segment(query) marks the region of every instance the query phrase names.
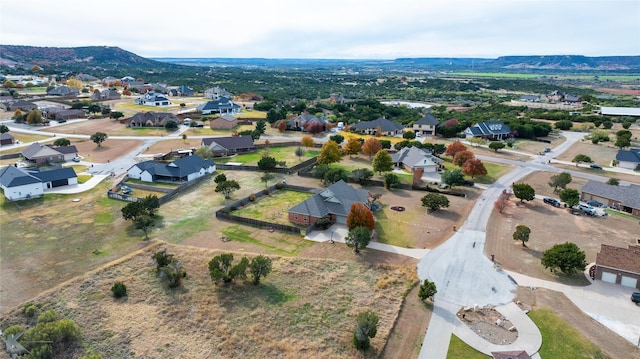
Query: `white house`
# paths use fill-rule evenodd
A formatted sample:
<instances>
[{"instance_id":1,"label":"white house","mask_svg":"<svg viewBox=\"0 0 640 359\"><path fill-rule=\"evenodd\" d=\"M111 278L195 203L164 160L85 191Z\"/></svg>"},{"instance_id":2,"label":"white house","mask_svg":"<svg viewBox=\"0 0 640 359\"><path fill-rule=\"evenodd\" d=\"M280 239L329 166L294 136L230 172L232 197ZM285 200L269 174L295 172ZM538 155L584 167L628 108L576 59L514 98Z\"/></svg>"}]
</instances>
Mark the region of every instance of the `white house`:
<instances>
[{"instance_id":1,"label":"white house","mask_svg":"<svg viewBox=\"0 0 640 359\"><path fill-rule=\"evenodd\" d=\"M168 98L163 94L150 91L135 99L134 102L135 104L149 106L168 106L172 104Z\"/></svg>"},{"instance_id":2,"label":"white house","mask_svg":"<svg viewBox=\"0 0 640 359\"><path fill-rule=\"evenodd\" d=\"M31 172L12 166L8 166L0 170L0 186L3 190L6 198L10 200L19 200L42 196L45 190L57 187L78 184L77 176L73 168L69 167L52 170Z\"/></svg>"}]
</instances>

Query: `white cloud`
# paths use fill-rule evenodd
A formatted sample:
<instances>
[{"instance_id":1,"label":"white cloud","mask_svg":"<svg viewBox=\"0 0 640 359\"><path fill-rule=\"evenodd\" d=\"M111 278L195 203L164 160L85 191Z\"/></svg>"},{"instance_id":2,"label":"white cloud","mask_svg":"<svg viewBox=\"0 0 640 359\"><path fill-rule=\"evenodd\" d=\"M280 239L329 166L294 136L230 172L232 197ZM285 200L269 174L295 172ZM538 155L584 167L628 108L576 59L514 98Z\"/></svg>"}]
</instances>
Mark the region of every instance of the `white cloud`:
<instances>
[{"instance_id":1,"label":"white cloud","mask_svg":"<svg viewBox=\"0 0 640 359\"><path fill-rule=\"evenodd\" d=\"M640 31L637 24L640 16L640 2L636 0L570 0L560 1L538 0L428 1L404 0L385 1L335 0L287 0L223 2L201 2L194 0L171 1L159 0L148 2L115 0L93 7L91 3L68 0L23 0L0 3L0 39L1 43L41 46L77 46L100 45L117 46L146 57L212 57L383 58L431 56L450 57L472 56L493 57L504 55L537 54L640 55Z\"/></svg>"}]
</instances>

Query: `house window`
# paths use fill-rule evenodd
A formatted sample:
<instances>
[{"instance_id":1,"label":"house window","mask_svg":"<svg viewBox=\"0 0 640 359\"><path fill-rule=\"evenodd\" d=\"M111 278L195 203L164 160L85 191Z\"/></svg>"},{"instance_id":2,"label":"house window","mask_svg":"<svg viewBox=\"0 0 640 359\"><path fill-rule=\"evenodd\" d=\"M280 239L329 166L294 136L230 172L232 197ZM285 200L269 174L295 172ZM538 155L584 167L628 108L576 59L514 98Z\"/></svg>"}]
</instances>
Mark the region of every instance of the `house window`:
<instances>
[{"instance_id":1,"label":"house window","mask_svg":"<svg viewBox=\"0 0 640 359\"><path fill-rule=\"evenodd\" d=\"M295 221L296 220L298 220L298 216L296 213L294 216Z\"/></svg>"},{"instance_id":2,"label":"house window","mask_svg":"<svg viewBox=\"0 0 640 359\"><path fill-rule=\"evenodd\" d=\"M308 222L308 216L304 216L303 219L304 222Z\"/></svg>"}]
</instances>

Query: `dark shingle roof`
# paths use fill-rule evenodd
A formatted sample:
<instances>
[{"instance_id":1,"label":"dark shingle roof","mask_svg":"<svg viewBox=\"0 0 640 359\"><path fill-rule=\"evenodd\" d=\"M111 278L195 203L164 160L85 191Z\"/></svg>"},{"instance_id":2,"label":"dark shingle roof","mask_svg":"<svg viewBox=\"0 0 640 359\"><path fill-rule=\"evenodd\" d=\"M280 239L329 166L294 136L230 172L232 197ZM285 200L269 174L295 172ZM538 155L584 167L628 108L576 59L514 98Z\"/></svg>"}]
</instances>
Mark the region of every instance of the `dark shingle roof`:
<instances>
[{"instance_id":1,"label":"dark shingle roof","mask_svg":"<svg viewBox=\"0 0 640 359\"><path fill-rule=\"evenodd\" d=\"M640 246L629 246L629 248L624 248L601 244L601 250L596 257L596 264L622 270L633 273L640 274Z\"/></svg>"},{"instance_id":2,"label":"dark shingle roof","mask_svg":"<svg viewBox=\"0 0 640 359\"><path fill-rule=\"evenodd\" d=\"M439 122L432 114L428 114L417 121L413 123L415 124L428 125L437 125L440 123Z\"/></svg>"},{"instance_id":3,"label":"dark shingle roof","mask_svg":"<svg viewBox=\"0 0 640 359\"><path fill-rule=\"evenodd\" d=\"M486 121L488 122L483 122L476 125L480 130L484 134L498 135L499 134L508 134L512 132L509 126L505 124L501 121Z\"/></svg>"},{"instance_id":4,"label":"dark shingle roof","mask_svg":"<svg viewBox=\"0 0 640 359\"><path fill-rule=\"evenodd\" d=\"M616 186L594 181L589 181L582 187L582 192L583 192L614 200L619 202L625 206L637 209L640 209L640 185Z\"/></svg>"},{"instance_id":5,"label":"dark shingle roof","mask_svg":"<svg viewBox=\"0 0 640 359\"><path fill-rule=\"evenodd\" d=\"M2 186L7 188L42 182L38 178L24 171L13 166L8 166L0 170L0 183Z\"/></svg>"},{"instance_id":6,"label":"dark shingle roof","mask_svg":"<svg viewBox=\"0 0 640 359\"><path fill-rule=\"evenodd\" d=\"M78 177L72 167L63 168L32 173L33 176L38 178L42 182L50 182L65 179Z\"/></svg>"},{"instance_id":7,"label":"dark shingle roof","mask_svg":"<svg viewBox=\"0 0 640 359\"><path fill-rule=\"evenodd\" d=\"M56 150L52 148L36 142L26 148L21 152L23 156L27 159L31 159L38 155L39 157L54 156L62 154Z\"/></svg>"},{"instance_id":8,"label":"dark shingle roof","mask_svg":"<svg viewBox=\"0 0 640 359\"><path fill-rule=\"evenodd\" d=\"M0 135L0 140L13 139L15 138L10 134L8 133L3 133L1 134Z\"/></svg>"},{"instance_id":9,"label":"dark shingle roof","mask_svg":"<svg viewBox=\"0 0 640 359\"><path fill-rule=\"evenodd\" d=\"M616 155L616 160L618 161L629 162L640 163L640 148L630 148L630 150L619 150L617 154Z\"/></svg>"},{"instance_id":10,"label":"dark shingle roof","mask_svg":"<svg viewBox=\"0 0 640 359\"><path fill-rule=\"evenodd\" d=\"M49 147L63 154L76 154L79 152L78 151L75 145L65 146L61 146L55 147L51 145L46 145Z\"/></svg>"},{"instance_id":11,"label":"dark shingle roof","mask_svg":"<svg viewBox=\"0 0 640 359\"><path fill-rule=\"evenodd\" d=\"M350 126L353 128L358 130L377 129L379 126L383 132L389 132L394 131L403 130L403 125L389 120L383 117L382 117L372 121L362 121Z\"/></svg>"},{"instance_id":12,"label":"dark shingle roof","mask_svg":"<svg viewBox=\"0 0 640 359\"><path fill-rule=\"evenodd\" d=\"M139 163L135 165L143 171L146 171L153 175L157 175L167 177L176 177L181 178L200 171L200 169L210 167L214 165L213 161L209 160L205 160L196 155L184 157L168 164L151 161L147 161Z\"/></svg>"},{"instance_id":13,"label":"dark shingle roof","mask_svg":"<svg viewBox=\"0 0 640 359\"><path fill-rule=\"evenodd\" d=\"M342 216L347 216L351 209L352 204L359 202L360 203L366 204L368 200L368 191L354 188L341 180L335 183L301 203L289 209L289 212L318 217L322 217L328 214L334 214Z\"/></svg>"},{"instance_id":14,"label":"dark shingle roof","mask_svg":"<svg viewBox=\"0 0 640 359\"><path fill-rule=\"evenodd\" d=\"M253 140L251 136L228 136L226 137L217 137L203 138L201 143L205 146L212 147L213 142L214 143L225 148L230 151L244 149L254 149L255 147Z\"/></svg>"}]
</instances>

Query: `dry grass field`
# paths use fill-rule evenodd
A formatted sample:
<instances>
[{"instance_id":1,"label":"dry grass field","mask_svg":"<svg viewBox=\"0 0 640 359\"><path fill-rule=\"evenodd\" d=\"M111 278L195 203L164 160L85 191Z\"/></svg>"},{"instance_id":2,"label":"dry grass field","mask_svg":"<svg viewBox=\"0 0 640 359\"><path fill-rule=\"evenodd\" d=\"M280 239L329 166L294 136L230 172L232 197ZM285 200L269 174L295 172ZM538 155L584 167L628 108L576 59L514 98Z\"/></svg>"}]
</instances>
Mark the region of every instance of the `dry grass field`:
<instances>
[{"instance_id":1,"label":"dry grass field","mask_svg":"<svg viewBox=\"0 0 640 359\"><path fill-rule=\"evenodd\" d=\"M207 357L234 358L278 357L285 358L375 358L381 353L400 310L404 296L417 281L413 267L388 267L350 261L316 260L273 257L273 271L257 287L238 279L228 286L212 284L206 263L221 252L159 243L155 244L116 263L95 271L63 285L34 300L71 318L82 328L85 346L103 354L103 357L134 358L203 358ZM165 248L181 261L188 274L180 288L168 289L157 276L150 256L161 248ZM372 349L364 354L355 350L351 344L356 314L365 310L374 311L380 318L377 335L372 340ZM113 300L110 288L116 280L127 284L128 298ZM4 317L2 325L25 322L17 310ZM234 253L235 260L252 254Z\"/></svg>"},{"instance_id":2,"label":"dry grass field","mask_svg":"<svg viewBox=\"0 0 640 359\"><path fill-rule=\"evenodd\" d=\"M539 198L519 205L519 200L512 198L508 207L501 214L495 209L491 216L487 228L487 239L485 250L487 256L494 254L497 262L505 268L534 277L571 284L589 284L582 276L569 277L552 273L541 265L540 261L543 252L556 244L567 242L575 242L585 253L587 263L593 263L602 243L622 247L634 244L639 230L637 220L622 216L612 215L605 217L575 216L564 208L556 208L544 203ZM542 172L529 175L521 180L533 186L537 194L554 196L548 183L551 173ZM516 226L522 224L531 228L531 235L526 247L511 238ZM580 188L585 180L574 179L567 188Z\"/></svg>"}]
</instances>

